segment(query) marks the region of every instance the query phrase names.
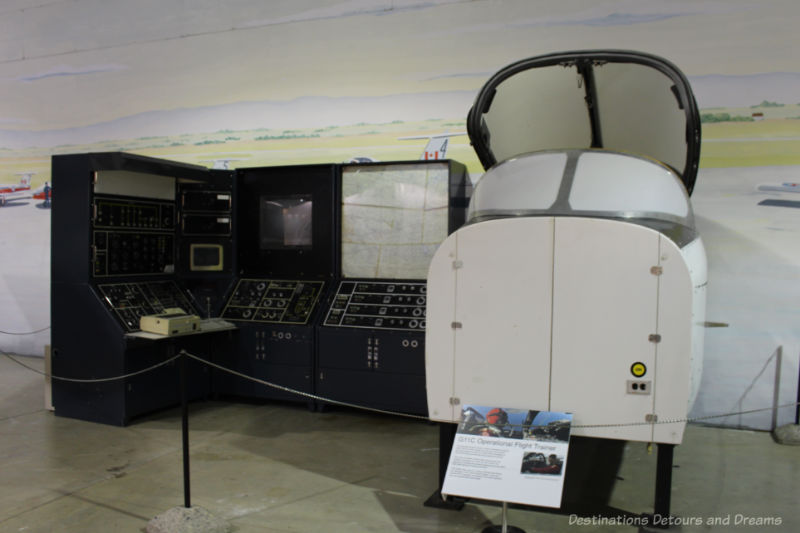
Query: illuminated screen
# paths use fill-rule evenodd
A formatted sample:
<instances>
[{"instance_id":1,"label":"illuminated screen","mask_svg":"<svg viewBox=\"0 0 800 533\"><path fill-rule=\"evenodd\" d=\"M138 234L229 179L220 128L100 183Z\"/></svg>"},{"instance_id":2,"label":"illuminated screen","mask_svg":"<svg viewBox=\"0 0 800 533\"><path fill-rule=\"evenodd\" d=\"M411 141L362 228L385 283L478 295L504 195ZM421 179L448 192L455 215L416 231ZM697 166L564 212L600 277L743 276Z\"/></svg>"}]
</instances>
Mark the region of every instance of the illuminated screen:
<instances>
[{"instance_id":1,"label":"illuminated screen","mask_svg":"<svg viewBox=\"0 0 800 533\"><path fill-rule=\"evenodd\" d=\"M425 279L431 259L439 245L448 235L448 191L449 169L448 164L410 163L385 165L355 165L344 167L342 175L342 273L345 278L361 278Z\"/></svg>"},{"instance_id":2,"label":"illuminated screen","mask_svg":"<svg viewBox=\"0 0 800 533\"><path fill-rule=\"evenodd\" d=\"M311 195L297 195L288 197L260 196L260 221L259 242L261 250L288 249L310 249L312 245L312 206Z\"/></svg>"}]
</instances>

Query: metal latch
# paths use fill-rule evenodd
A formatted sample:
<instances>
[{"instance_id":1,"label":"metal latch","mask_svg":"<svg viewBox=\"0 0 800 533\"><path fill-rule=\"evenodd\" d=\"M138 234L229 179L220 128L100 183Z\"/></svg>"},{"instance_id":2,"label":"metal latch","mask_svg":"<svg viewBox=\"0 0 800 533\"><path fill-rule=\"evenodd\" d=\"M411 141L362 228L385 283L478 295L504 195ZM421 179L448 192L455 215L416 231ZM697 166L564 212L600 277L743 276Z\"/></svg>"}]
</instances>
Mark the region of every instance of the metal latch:
<instances>
[{"instance_id":1,"label":"metal latch","mask_svg":"<svg viewBox=\"0 0 800 533\"><path fill-rule=\"evenodd\" d=\"M649 341L655 343L660 343L661 341L661 335L659 334L650 334L648 338Z\"/></svg>"},{"instance_id":2,"label":"metal latch","mask_svg":"<svg viewBox=\"0 0 800 533\"><path fill-rule=\"evenodd\" d=\"M451 329L461 329L463 326L461 322L455 321L453 322L451 322Z\"/></svg>"},{"instance_id":3,"label":"metal latch","mask_svg":"<svg viewBox=\"0 0 800 533\"><path fill-rule=\"evenodd\" d=\"M659 276L663 274L663 267L659 266L652 266L650 270L650 273L656 276Z\"/></svg>"},{"instance_id":4,"label":"metal latch","mask_svg":"<svg viewBox=\"0 0 800 533\"><path fill-rule=\"evenodd\" d=\"M654 423L658 422L658 416L655 414L646 414L645 417L645 421L649 423Z\"/></svg>"},{"instance_id":5,"label":"metal latch","mask_svg":"<svg viewBox=\"0 0 800 533\"><path fill-rule=\"evenodd\" d=\"M454 270L457 269L459 269L463 267L463 261L461 260L455 260L452 262L452 266Z\"/></svg>"},{"instance_id":6,"label":"metal latch","mask_svg":"<svg viewBox=\"0 0 800 533\"><path fill-rule=\"evenodd\" d=\"M450 397L449 401L450 405L451 405L455 406L460 405L460 399L456 397Z\"/></svg>"}]
</instances>

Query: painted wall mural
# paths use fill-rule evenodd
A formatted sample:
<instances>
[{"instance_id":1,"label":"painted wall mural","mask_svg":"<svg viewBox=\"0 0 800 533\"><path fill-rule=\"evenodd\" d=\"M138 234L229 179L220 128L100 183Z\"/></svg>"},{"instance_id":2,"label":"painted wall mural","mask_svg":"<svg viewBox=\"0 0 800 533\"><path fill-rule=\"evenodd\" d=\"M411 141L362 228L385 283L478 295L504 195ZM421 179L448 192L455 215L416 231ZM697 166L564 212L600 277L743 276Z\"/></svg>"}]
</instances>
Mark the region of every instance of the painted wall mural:
<instances>
[{"instance_id":1,"label":"painted wall mural","mask_svg":"<svg viewBox=\"0 0 800 533\"><path fill-rule=\"evenodd\" d=\"M692 416L700 417L772 405L774 351L782 345L784 356L781 404L794 401L800 347L800 75L796 57L800 5L795 0L749 1L582 0L530 2L523 0L321 0L262 2L255 0L197 1L18 0L0 5L0 184L0 267L0 351L40 355L49 341L49 215L43 190L50 181L51 154L119 150L196 164L235 167L346 161L359 156L379 160L417 159L432 134L464 132L466 114L479 87L499 68L520 59L554 51L605 48L637 49L668 58L688 75L704 116L701 168L692 200L709 257L708 328L704 378ZM447 156L465 163L475 181L482 171L465 135L449 136ZM768 428L770 411L708 420L715 424ZM793 421L794 409L783 408L778 422ZM13 190L29 178L30 190Z\"/></svg>"}]
</instances>

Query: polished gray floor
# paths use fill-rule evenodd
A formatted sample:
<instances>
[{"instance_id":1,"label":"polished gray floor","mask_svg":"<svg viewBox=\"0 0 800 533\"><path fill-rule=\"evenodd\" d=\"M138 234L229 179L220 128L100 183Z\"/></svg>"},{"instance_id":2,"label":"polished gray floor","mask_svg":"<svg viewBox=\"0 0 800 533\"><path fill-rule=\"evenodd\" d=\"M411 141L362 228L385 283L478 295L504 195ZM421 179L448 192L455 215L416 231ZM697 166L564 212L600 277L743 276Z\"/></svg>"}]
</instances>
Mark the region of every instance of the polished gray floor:
<instances>
[{"instance_id":1,"label":"polished gray floor","mask_svg":"<svg viewBox=\"0 0 800 533\"><path fill-rule=\"evenodd\" d=\"M500 521L501 509L494 505L469 503L460 511L439 510L422 506L437 484L438 430L428 422L347 410L310 412L302 405L211 402L191 404L191 502L230 522L235 532L479 532L486 526ZM44 408L44 378L0 355L0 532L141 532L154 516L183 503L180 418L178 409L156 413L123 429L58 417ZM768 433L689 425L684 443L676 448L671 510L680 524L674 531L705 531L794 532L800 530L800 448L775 444ZM637 513L652 511L656 453L649 454L645 444L627 443L609 505L620 514L576 516L514 508L508 510L509 523L530 532L581 531L623 532L642 530L638 525L625 525L622 511ZM41 371L43 359L20 356L19 361Z\"/></svg>"}]
</instances>

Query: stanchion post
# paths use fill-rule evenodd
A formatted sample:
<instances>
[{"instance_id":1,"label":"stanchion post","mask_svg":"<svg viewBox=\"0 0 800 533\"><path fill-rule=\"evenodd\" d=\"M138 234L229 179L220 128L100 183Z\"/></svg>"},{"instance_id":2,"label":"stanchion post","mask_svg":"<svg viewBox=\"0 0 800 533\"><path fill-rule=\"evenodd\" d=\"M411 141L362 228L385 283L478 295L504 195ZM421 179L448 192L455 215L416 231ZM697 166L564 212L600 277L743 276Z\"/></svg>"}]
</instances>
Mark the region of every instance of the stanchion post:
<instances>
[{"instance_id":1,"label":"stanchion post","mask_svg":"<svg viewBox=\"0 0 800 533\"><path fill-rule=\"evenodd\" d=\"M190 494L189 444L188 411L187 359L188 357L184 349L180 351L180 386L182 417L182 442L183 464L184 501L184 505L187 509L191 507Z\"/></svg>"},{"instance_id":2,"label":"stanchion post","mask_svg":"<svg viewBox=\"0 0 800 533\"><path fill-rule=\"evenodd\" d=\"M798 366L798 381L797 388L796 405L795 422L794 420L795 425L800 425L800 363Z\"/></svg>"},{"instance_id":3,"label":"stanchion post","mask_svg":"<svg viewBox=\"0 0 800 533\"><path fill-rule=\"evenodd\" d=\"M190 354L182 348L179 353L179 384L182 412L182 439L184 486L184 507L177 506L153 518L148 524L147 531L168 532L227 532L232 530L232 526L224 520L215 517L201 507L191 507L190 496L188 422L188 380L187 367ZM170 349L174 354L174 345L170 345Z\"/></svg>"},{"instance_id":4,"label":"stanchion post","mask_svg":"<svg viewBox=\"0 0 800 533\"><path fill-rule=\"evenodd\" d=\"M778 425L778 410L780 391L780 384L782 363L783 347L782 345L777 347L776 352L776 358L774 378L774 390L773 399L772 420L771 431L775 431Z\"/></svg>"}]
</instances>

